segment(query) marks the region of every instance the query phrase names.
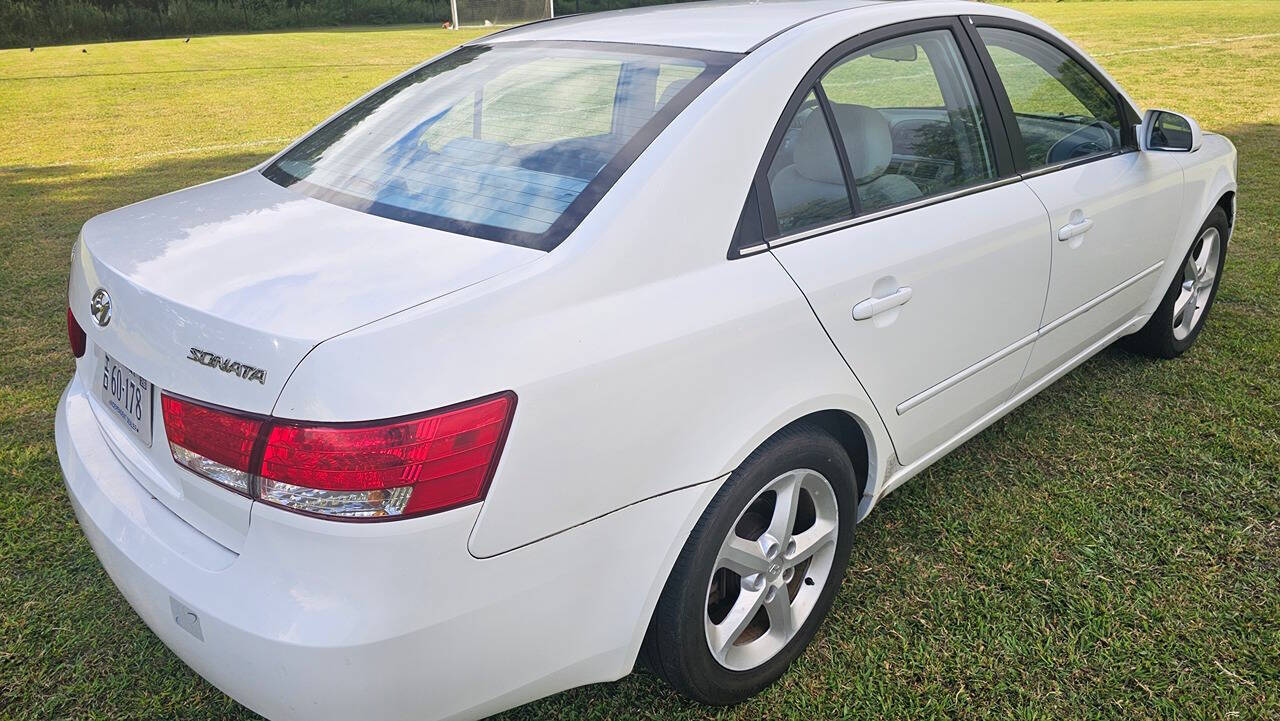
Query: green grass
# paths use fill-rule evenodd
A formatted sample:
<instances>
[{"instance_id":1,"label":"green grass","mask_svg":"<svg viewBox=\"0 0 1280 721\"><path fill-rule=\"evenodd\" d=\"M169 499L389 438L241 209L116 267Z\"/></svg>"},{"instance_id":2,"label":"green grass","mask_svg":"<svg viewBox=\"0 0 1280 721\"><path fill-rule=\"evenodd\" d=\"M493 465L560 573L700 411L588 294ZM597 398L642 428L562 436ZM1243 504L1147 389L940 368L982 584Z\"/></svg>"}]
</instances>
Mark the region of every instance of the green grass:
<instances>
[{"instance_id":1,"label":"green grass","mask_svg":"<svg viewBox=\"0 0 1280 721\"><path fill-rule=\"evenodd\" d=\"M1181 108L1240 147L1240 214L1219 299L1197 347L1178 361L1154 362L1107 350L888 498L859 529L853 559L830 620L792 672L750 704L718 711L683 702L648 675L571 691L511 712L507 719L650 718L786 719L959 717L1280 719L1280 243L1280 3L1208 2L1034 3L1020 6L1055 24L1097 56L1142 105ZM55 401L71 370L62 321L69 248L81 223L98 212L245 168L384 78L470 35L432 30L397 29L359 32L306 32L151 41L0 52L0 490L0 718L241 719L253 716L189 671L146 630L110 583L76 526L59 478L51 431ZM1217 38L1273 35L1197 46Z\"/></svg>"}]
</instances>

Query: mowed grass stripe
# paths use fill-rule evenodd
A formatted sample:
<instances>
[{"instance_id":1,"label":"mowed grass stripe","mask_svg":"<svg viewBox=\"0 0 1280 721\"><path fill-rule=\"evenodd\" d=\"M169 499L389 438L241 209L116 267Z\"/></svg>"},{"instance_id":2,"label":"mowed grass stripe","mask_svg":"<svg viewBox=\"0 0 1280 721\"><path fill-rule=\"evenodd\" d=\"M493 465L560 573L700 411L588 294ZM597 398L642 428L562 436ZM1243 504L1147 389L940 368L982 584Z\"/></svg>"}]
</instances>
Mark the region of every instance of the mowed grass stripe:
<instances>
[{"instance_id":1,"label":"mowed grass stripe","mask_svg":"<svg viewBox=\"0 0 1280 721\"><path fill-rule=\"evenodd\" d=\"M792 673L753 702L722 711L687 704L647 675L573 691L509 712L505 719L588 719L1153 718L1280 719L1280 206L1280 14L1274 1L1028 3L1018 5L1072 35L1144 106L1183 109L1240 147L1241 217L1214 312L1195 350L1175 362L1154 362L1107 350L894 494L859 528L854 556L831 619ZM71 370L62 323L68 252L81 223L98 212L248 168L379 82L475 34L395 27L387 30L324 31L148 41L0 52L0 198L0 515L0 719L245 719L253 716L189 671L150 634L111 585L75 524L61 485L52 440L52 408ZM35 81L21 76L100 75ZM346 69L286 67L355 63Z\"/></svg>"}]
</instances>

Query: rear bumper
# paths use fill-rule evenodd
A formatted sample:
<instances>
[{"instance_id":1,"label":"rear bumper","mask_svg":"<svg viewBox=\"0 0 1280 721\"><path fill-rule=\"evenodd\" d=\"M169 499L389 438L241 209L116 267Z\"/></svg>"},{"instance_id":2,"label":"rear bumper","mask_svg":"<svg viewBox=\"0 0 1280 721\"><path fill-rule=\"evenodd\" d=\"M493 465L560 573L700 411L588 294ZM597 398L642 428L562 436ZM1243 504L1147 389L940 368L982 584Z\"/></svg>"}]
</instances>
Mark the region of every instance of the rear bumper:
<instances>
[{"instance_id":1,"label":"rear bumper","mask_svg":"<svg viewBox=\"0 0 1280 721\"><path fill-rule=\"evenodd\" d=\"M475 719L576 685L619 678L629 672L661 585L696 516L719 484L709 483L640 503L534 544L483 561L468 554L467 542L479 505L387 524L340 523L309 518L255 503L248 535L240 555L221 547L168 510L131 477L103 439L80 380L73 380L62 396L56 415L56 441L66 486L81 527L110 577L153 632L192 669L244 705L271 719Z\"/></svg>"}]
</instances>

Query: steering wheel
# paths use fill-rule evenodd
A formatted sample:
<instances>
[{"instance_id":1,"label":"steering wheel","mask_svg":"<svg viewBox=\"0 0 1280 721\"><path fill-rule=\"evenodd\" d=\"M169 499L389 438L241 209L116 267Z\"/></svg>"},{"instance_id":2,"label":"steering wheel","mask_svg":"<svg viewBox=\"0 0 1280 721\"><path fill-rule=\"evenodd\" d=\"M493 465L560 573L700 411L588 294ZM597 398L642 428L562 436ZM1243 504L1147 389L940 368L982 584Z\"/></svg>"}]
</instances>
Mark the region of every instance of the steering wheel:
<instances>
[{"instance_id":1,"label":"steering wheel","mask_svg":"<svg viewBox=\"0 0 1280 721\"><path fill-rule=\"evenodd\" d=\"M1114 146L1111 124L1096 120L1087 125L1080 127L1057 141L1051 146L1046 156L1046 163L1051 164L1111 150Z\"/></svg>"}]
</instances>

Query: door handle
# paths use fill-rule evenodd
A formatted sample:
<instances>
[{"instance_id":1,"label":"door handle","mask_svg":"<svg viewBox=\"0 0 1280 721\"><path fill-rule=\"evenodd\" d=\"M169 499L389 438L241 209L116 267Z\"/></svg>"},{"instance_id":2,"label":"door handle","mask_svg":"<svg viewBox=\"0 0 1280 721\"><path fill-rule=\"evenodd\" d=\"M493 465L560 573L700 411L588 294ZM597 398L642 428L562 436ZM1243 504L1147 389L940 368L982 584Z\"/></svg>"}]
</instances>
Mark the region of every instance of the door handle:
<instances>
[{"instance_id":1,"label":"door handle","mask_svg":"<svg viewBox=\"0 0 1280 721\"><path fill-rule=\"evenodd\" d=\"M868 298L856 304L853 308L853 319L858 320L866 320L878 314L907 303L912 296L912 289L906 285L885 296Z\"/></svg>"},{"instance_id":2,"label":"door handle","mask_svg":"<svg viewBox=\"0 0 1280 721\"><path fill-rule=\"evenodd\" d=\"M1065 241L1087 233L1093 227L1093 222L1090 218L1085 218L1076 222L1068 224L1058 230L1058 241Z\"/></svg>"}]
</instances>

